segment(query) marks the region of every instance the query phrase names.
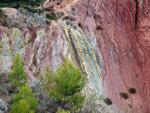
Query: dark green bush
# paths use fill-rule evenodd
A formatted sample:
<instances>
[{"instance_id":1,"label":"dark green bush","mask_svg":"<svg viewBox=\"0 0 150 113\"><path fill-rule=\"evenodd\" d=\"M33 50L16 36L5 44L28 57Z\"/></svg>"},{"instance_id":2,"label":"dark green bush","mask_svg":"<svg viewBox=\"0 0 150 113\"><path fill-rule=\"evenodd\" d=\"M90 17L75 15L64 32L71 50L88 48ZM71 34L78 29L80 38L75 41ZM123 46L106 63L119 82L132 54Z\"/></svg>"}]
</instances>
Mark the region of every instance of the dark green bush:
<instances>
[{"instance_id":1,"label":"dark green bush","mask_svg":"<svg viewBox=\"0 0 150 113\"><path fill-rule=\"evenodd\" d=\"M107 105L111 105L112 103L111 99L107 97L107 98L104 99L104 101Z\"/></svg>"},{"instance_id":2,"label":"dark green bush","mask_svg":"<svg viewBox=\"0 0 150 113\"><path fill-rule=\"evenodd\" d=\"M49 8L45 8L44 11L54 11L54 7L47 7Z\"/></svg>"},{"instance_id":3,"label":"dark green bush","mask_svg":"<svg viewBox=\"0 0 150 113\"><path fill-rule=\"evenodd\" d=\"M81 27L82 27L82 23L80 22L78 22L78 26Z\"/></svg>"},{"instance_id":4,"label":"dark green bush","mask_svg":"<svg viewBox=\"0 0 150 113\"><path fill-rule=\"evenodd\" d=\"M96 28L96 30L101 30L102 28L99 24Z\"/></svg>"},{"instance_id":5,"label":"dark green bush","mask_svg":"<svg viewBox=\"0 0 150 113\"><path fill-rule=\"evenodd\" d=\"M135 94L136 93L136 89L134 88L132 86L129 90L130 93Z\"/></svg>"},{"instance_id":6,"label":"dark green bush","mask_svg":"<svg viewBox=\"0 0 150 113\"><path fill-rule=\"evenodd\" d=\"M128 99L129 98L128 93L124 92L120 92L120 94L124 99Z\"/></svg>"},{"instance_id":7,"label":"dark green bush","mask_svg":"<svg viewBox=\"0 0 150 113\"><path fill-rule=\"evenodd\" d=\"M66 16L65 17L64 15L63 20L67 20L70 19L71 21L75 21L77 19L73 16L69 15Z\"/></svg>"},{"instance_id":8,"label":"dark green bush","mask_svg":"<svg viewBox=\"0 0 150 113\"><path fill-rule=\"evenodd\" d=\"M57 19L57 15L54 13L50 14L46 14L46 18L48 19L55 20Z\"/></svg>"}]
</instances>

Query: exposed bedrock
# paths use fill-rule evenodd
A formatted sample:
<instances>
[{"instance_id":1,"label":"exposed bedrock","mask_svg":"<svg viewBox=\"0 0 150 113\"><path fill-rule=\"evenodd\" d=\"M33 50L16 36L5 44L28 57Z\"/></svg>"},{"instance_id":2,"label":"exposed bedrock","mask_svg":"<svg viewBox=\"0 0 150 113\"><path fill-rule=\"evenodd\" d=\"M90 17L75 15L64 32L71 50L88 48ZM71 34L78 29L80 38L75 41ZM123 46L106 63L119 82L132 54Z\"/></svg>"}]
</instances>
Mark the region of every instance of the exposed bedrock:
<instances>
[{"instance_id":1,"label":"exposed bedrock","mask_svg":"<svg viewBox=\"0 0 150 113\"><path fill-rule=\"evenodd\" d=\"M150 99L149 97L150 93L149 87L150 79L149 75L150 73L149 69L150 65L149 57L150 55L149 45L150 43L149 36L150 38L150 15L149 10L150 2L147 0L120 0L122 1L116 0L81 0L73 7L78 9L79 13L78 21L80 21L84 27L82 28L85 33L87 28L94 33L97 39L98 46L102 53L103 59L103 83L105 95L111 98L117 107L125 110L131 109L130 112L135 113L139 112L140 113L149 113L150 111L149 105ZM124 99L120 96L120 92L125 92L129 93L129 99ZM136 87L137 93L133 95L128 90L132 87ZM97 26L101 26L101 30L97 30Z\"/></svg>"},{"instance_id":2,"label":"exposed bedrock","mask_svg":"<svg viewBox=\"0 0 150 113\"><path fill-rule=\"evenodd\" d=\"M36 76L39 72L44 74L46 65L49 65L51 69L56 70L59 65L67 58L71 60L80 67L83 73L87 78L87 83L85 88L83 91L88 95L95 90L98 95L104 94L104 97L109 97L113 102L112 109L117 112L120 108L122 112L141 113L150 113L150 91L149 87L150 83L150 59L149 61L150 53L150 0L69 0L69 2L63 0L61 5L57 7L60 11L62 8L64 12L75 17L76 19L74 23L67 21L60 20L52 22L51 26L46 28L28 29L20 30L16 28L9 29L5 27L0 27L0 73L6 73L10 70L14 56L17 52L21 53L25 62L25 66L29 81L31 84L38 79ZM120 96L120 92L126 92L129 94L129 98L125 99ZM128 91L132 87L136 88L136 93L132 94ZM47 1L44 7L48 7L50 3Z\"/></svg>"},{"instance_id":3,"label":"exposed bedrock","mask_svg":"<svg viewBox=\"0 0 150 113\"><path fill-rule=\"evenodd\" d=\"M10 69L14 58L16 53L18 52L23 56L26 66L25 66L29 81L31 84L38 79L36 77L38 73L44 73L46 65L49 65L51 69L56 70L59 65L66 59L69 59L80 66L84 75L87 76L87 84L84 90L87 95L91 92L96 91L98 95L103 94L102 79L102 68L100 70L100 66L102 67L102 56L97 44L96 39L93 34L89 34L86 39L86 37L84 33L81 29L76 30L67 26L62 29L61 27L57 25L58 26L41 29L31 30L25 29L22 31L16 28L9 29L2 27L0 29L4 31L1 34L1 44L0 55L1 67L0 69L1 73L7 73ZM86 40L89 38L94 38L90 43Z\"/></svg>"}]
</instances>

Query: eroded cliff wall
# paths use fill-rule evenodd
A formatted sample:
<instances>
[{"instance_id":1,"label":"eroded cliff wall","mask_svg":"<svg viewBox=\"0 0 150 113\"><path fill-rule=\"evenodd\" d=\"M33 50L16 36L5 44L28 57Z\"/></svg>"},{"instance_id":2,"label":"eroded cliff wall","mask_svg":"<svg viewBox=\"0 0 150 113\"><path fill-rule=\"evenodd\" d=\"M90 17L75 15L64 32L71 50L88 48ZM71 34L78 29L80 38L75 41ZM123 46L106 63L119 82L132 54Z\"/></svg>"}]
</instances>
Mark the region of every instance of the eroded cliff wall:
<instances>
[{"instance_id":1,"label":"eroded cliff wall","mask_svg":"<svg viewBox=\"0 0 150 113\"><path fill-rule=\"evenodd\" d=\"M49 65L54 70L67 58L71 60L80 67L83 73L87 78L87 84L84 91L87 95L94 90L99 94L104 94L104 97L108 97L112 99L113 103L112 107L117 113L119 108L124 112L127 110L132 113L150 113L150 92L149 87L150 79L149 75L150 59L149 61L150 51L150 4L150 0L79 0L71 0L68 2L63 0L61 5L55 9L61 10L70 15L74 16L76 19L73 24L78 27L75 27L62 19L52 22L51 26L46 28L28 29L20 30L15 28L9 29L4 27L0 27L0 73L6 73L10 68L14 57L17 52L21 53L24 59L26 66L26 70L30 84L37 80L36 76L38 72L44 73L46 65ZM124 99L120 96L120 92L128 92L129 94L129 99ZM128 91L130 87L136 87L137 93L133 95ZM76 25L81 22L80 26ZM50 6L50 3L46 4Z\"/></svg>"},{"instance_id":2,"label":"eroded cliff wall","mask_svg":"<svg viewBox=\"0 0 150 113\"><path fill-rule=\"evenodd\" d=\"M150 26L150 15L149 11L150 5L150 1L146 0L124 0L120 1L116 0L98 0L100 1L94 0L82 0L75 5L80 12L79 20L84 26L83 30L85 33L87 28L97 37L98 46L102 53L103 59L103 82L105 93L108 97L112 98L114 103L120 108L124 108L124 110L131 109L131 113L145 113L143 112L150 113L149 104L149 95L150 91L148 85L149 87L149 79L150 81L149 72L150 74L149 67L150 64L149 59L149 48ZM129 94L129 99L126 100L119 96L120 92L128 92ZM137 89L137 93L134 95L130 94L128 91L130 87L134 87ZM101 26L102 30L96 30L97 26Z\"/></svg>"}]
</instances>

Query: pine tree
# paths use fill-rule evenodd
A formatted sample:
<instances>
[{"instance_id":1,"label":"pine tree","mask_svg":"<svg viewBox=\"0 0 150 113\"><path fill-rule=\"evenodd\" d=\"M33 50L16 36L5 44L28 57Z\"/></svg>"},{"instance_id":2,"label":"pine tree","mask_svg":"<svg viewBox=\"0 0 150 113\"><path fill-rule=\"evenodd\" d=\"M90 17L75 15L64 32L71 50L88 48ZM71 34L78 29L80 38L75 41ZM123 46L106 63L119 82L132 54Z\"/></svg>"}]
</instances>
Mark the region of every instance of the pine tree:
<instances>
[{"instance_id":1,"label":"pine tree","mask_svg":"<svg viewBox=\"0 0 150 113\"><path fill-rule=\"evenodd\" d=\"M26 100L22 100L24 99L21 100L17 102L12 105L12 109L11 109L10 113L35 113L32 111L30 111L30 107Z\"/></svg>"},{"instance_id":2,"label":"pine tree","mask_svg":"<svg viewBox=\"0 0 150 113\"><path fill-rule=\"evenodd\" d=\"M67 106L65 105L70 105L74 110L78 110L82 108L83 107L82 105L84 101L85 97L86 96L82 96L81 91L85 85L85 78L82 74L80 68L74 66L70 61L66 60L56 71L56 73L49 73L49 79L52 78L50 81L49 87L51 84L51 88L49 92L50 97L55 99L61 103L60 107L63 109ZM46 77L47 78L42 78L44 79L48 78ZM68 109L70 109L69 106Z\"/></svg>"},{"instance_id":3,"label":"pine tree","mask_svg":"<svg viewBox=\"0 0 150 113\"><path fill-rule=\"evenodd\" d=\"M25 100L29 106L30 111L34 111L35 112L37 110L38 98L35 98L35 96L31 89L30 89L28 84L27 84L21 88L19 88L19 93L15 94L13 97L14 101L13 105L15 106L20 106L18 105L22 103L20 103L19 104L20 100ZM17 105L16 104L17 102ZM28 110L28 107L27 108Z\"/></svg>"},{"instance_id":4,"label":"pine tree","mask_svg":"<svg viewBox=\"0 0 150 113\"><path fill-rule=\"evenodd\" d=\"M21 87L25 85L26 82L27 84L27 79L24 67L24 62L19 53L17 53L15 58L13 62L12 71L9 72L8 75L9 82L13 84L15 89L14 90L18 88L19 87Z\"/></svg>"}]
</instances>

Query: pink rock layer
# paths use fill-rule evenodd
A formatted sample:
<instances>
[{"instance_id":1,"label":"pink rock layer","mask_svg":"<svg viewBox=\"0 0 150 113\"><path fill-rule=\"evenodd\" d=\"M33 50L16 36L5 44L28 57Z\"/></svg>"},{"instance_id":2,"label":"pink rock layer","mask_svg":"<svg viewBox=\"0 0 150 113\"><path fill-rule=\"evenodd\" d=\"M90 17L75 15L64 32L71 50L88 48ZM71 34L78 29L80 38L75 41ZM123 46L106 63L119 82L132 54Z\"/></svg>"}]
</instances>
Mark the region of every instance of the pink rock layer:
<instances>
[{"instance_id":1,"label":"pink rock layer","mask_svg":"<svg viewBox=\"0 0 150 113\"><path fill-rule=\"evenodd\" d=\"M100 50L102 51L104 69L103 72L103 83L105 92L105 96L107 96L112 99L113 103L115 104L124 111L131 108L130 113L150 113L150 88L149 90L150 82L150 24L150 0L123 0L119 1L117 0L79 0L73 7L78 9L79 13L78 22L81 22L84 27L82 27L83 30L88 29L96 35ZM129 98L125 100L125 99L120 96L120 92L125 92L129 93ZM131 94L128 89L132 87L136 87L137 93L135 94ZM102 29L96 30L97 26L101 26Z\"/></svg>"}]
</instances>

